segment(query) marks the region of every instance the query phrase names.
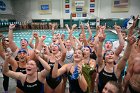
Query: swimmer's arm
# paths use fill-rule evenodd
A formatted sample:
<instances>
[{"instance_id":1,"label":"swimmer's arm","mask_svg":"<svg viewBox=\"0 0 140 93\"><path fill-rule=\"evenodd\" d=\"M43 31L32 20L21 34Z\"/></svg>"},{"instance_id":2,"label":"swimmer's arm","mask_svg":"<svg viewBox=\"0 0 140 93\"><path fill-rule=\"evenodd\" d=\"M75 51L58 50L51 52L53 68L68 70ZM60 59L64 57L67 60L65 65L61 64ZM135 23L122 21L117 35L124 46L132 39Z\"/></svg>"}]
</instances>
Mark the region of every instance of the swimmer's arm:
<instances>
[{"instance_id":1,"label":"swimmer's arm","mask_svg":"<svg viewBox=\"0 0 140 93\"><path fill-rule=\"evenodd\" d=\"M88 46L88 42L87 42L85 33L84 26L83 24L79 25L81 26L81 31L82 29L81 34L83 34L83 40L84 46Z\"/></svg>"},{"instance_id":2,"label":"swimmer's arm","mask_svg":"<svg viewBox=\"0 0 140 93\"><path fill-rule=\"evenodd\" d=\"M119 45L115 51L115 54L118 58L119 55L122 51L124 47L124 42L125 42L121 33L121 27L120 26L116 26L115 29L117 33L119 40Z\"/></svg>"},{"instance_id":3,"label":"swimmer's arm","mask_svg":"<svg viewBox=\"0 0 140 93\"><path fill-rule=\"evenodd\" d=\"M139 14L134 21L132 26L130 27L128 35L130 34L131 36L133 33L133 31L135 27L139 17Z\"/></svg>"},{"instance_id":4,"label":"swimmer's arm","mask_svg":"<svg viewBox=\"0 0 140 93\"><path fill-rule=\"evenodd\" d=\"M70 64L65 64L60 68L58 70L58 62L55 62L52 72L52 77L55 78L65 73L66 71L67 73L67 68L69 65Z\"/></svg>"},{"instance_id":5,"label":"swimmer's arm","mask_svg":"<svg viewBox=\"0 0 140 93\"><path fill-rule=\"evenodd\" d=\"M83 74L80 74L78 79L79 83L78 81L80 87L82 90L82 91L86 92L87 90L88 85Z\"/></svg>"},{"instance_id":6,"label":"swimmer's arm","mask_svg":"<svg viewBox=\"0 0 140 93\"><path fill-rule=\"evenodd\" d=\"M126 93L129 83L129 81L133 73L133 63L128 70L126 76L124 78L123 85L122 83L123 87L123 93Z\"/></svg>"},{"instance_id":7,"label":"swimmer's arm","mask_svg":"<svg viewBox=\"0 0 140 93\"><path fill-rule=\"evenodd\" d=\"M89 23L86 24L86 25L88 29L89 33L89 37L87 41L91 41L90 40L92 37L92 33Z\"/></svg>"},{"instance_id":8,"label":"swimmer's arm","mask_svg":"<svg viewBox=\"0 0 140 93\"><path fill-rule=\"evenodd\" d=\"M102 68L103 63L104 65L103 60L102 51L103 41L99 41L97 49L97 57L96 61L100 68L101 66Z\"/></svg>"},{"instance_id":9,"label":"swimmer's arm","mask_svg":"<svg viewBox=\"0 0 140 93\"><path fill-rule=\"evenodd\" d=\"M117 73L117 76L120 77L121 72L124 68L129 57L131 52L132 46L134 44L135 40L136 39L132 36L129 37L128 35L128 43L125 51L123 56L120 60L118 64L116 65L117 67L117 71L116 69Z\"/></svg>"},{"instance_id":10,"label":"swimmer's arm","mask_svg":"<svg viewBox=\"0 0 140 93\"><path fill-rule=\"evenodd\" d=\"M125 51L123 56L120 60L116 66L116 74L119 79L121 72L124 68L126 65L126 63L130 54L131 50L131 47L128 45L130 44L128 44Z\"/></svg>"},{"instance_id":11,"label":"swimmer's arm","mask_svg":"<svg viewBox=\"0 0 140 93\"><path fill-rule=\"evenodd\" d=\"M61 58L62 62L64 62L66 55L66 49L64 45L60 36L58 36L58 40L60 44L60 47L62 55Z\"/></svg>"},{"instance_id":12,"label":"swimmer's arm","mask_svg":"<svg viewBox=\"0 0 140 93\"><path fill-rule=\"evenodd\" d=\"M45 69L49 72L50 72L51 68L46 61L39 56L37 58Z\"/></svg>"},{"instance_id":13,"label":"swimmer's arm","mask_svg":"<svg viewBox=\"0 0 140 93\"><path fill-rule=\"evenodd\" d=\"M16 72L9 70L8 64L8 60L10 59L5 59L5 61L3 65L3 72L6 76L16 79L21 80L21 76L24 75L20 72Z\"/></svg>"},{"instance_id":14,"label":"swimmer's arm","mask_svg":"<svg viewBox=\"0 0 140 93\"><path fill-rule=\"evenodd\" d=\"M17 61L11 56L7 62L11 65L13 71L17 71L16 70L18 66Z\"/></svg>"},{"instance_id":15,"label":"swimmer's arm","mask_svg":"<svg viewBox=\"0 0 140 93\"><path fill-rule=\"evenodd\" d=\"M32 43L34 38L35 37L31 37L29 41L29 46L33 49L34 48L34 44Z\"/></svg>"},{"instance_id":16,"label":"swimmer's arm","mask_svg":"<svg viewBox=\"0 0 140 93\"><path fill-rule=\"evenodd\" d=\"M55 26L56 26L53 22L52 27L52 36L54 36Z\"/></svg>"},{"instance_id":17,"label":"swimmer's arm","mask_svg":"<svg viewBox=\"0 0 140 93\"><path fill-rule=\"evenodd\" d=\"M9 26L9 30L8 34L10 49L11 47L12 52L15 52L16 51L18 47L17 48L16 44L13 39L13 29L15 28L15 24L10 24Z\"/></svg>"}]
</instances>

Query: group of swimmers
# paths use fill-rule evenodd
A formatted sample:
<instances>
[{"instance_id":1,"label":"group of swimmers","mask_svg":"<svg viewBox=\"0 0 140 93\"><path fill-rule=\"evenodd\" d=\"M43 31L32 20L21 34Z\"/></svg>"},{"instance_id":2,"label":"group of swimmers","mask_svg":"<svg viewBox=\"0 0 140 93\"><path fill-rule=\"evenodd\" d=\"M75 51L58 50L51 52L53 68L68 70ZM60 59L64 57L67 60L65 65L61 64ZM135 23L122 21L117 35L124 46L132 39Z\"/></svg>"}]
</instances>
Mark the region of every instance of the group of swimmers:
<instances>
[{"instance_id":1,"label":"group of swimmers","mask_svg":"<svg viewBox=\"0 0 140 93\"><path fill-rule=\"evenodd\" d=\"M21 48L18 48L13 40L13 31L16 25L12 24L9 25L8 37L4 37L2 34L0 35L1 39L0 51L0 55L3 60L3 64L2 65L3 69L3 73L6 77L10 77L16 79L17 84L16 89L16 93L65 93L67 82L69 85L69 89L68 93L94 93L96 89L96 93L140 93L140 67L140 35L136 39L134 32L135 26L139 16L138 15L132 26L127 30L129 30L128 34L123 32L120 26L116 25L114 27L117 33L119 39L119 43L117 47L113 49L113 43L110 41L106 41L103 47L103 44L105 40L106 36L105 31L106 25L97 27L95 36L92 36L92 31L91 31L89 23L86 24L89 34L88 39L85 34L85 29L83 24L80 25L81 31L78 38L72 35L77 25L74 23L70 29L67 24L65 25L68 31L69 35L67 39L65 39L63 34L54 34L56 24L50 24L52 29L52 42L50 45L46 45L44 41L47 37L47 35L39 36L38 32L33 32L33 36L32 36L31 40L21 39L20 44ZM125 68L127 61L128 63L128 67L125 75L122 79L122 73ZM123 50L125 51L120 57L120 55ZM32 49L27 48L28 44ZM35 43L32 43L33 39L35 39ZM8 93L6 89L4 93ZM125 42L127 43L125 47Z\"/></svg>"}]
</instances>

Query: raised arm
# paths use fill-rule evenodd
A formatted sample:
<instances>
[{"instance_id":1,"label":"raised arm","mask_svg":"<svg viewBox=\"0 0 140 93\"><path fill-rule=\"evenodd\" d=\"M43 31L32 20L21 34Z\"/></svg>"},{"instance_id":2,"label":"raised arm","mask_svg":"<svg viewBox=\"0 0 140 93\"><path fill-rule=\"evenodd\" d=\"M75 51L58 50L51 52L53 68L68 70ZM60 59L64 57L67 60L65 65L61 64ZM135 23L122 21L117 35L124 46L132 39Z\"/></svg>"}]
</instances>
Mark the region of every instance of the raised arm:
<instances>
[{"instance_id":1,"label":"raised arm","mask_svg":"<svg viewBox=\"0 0 140 93\"><path fill-rule=\"evenodd\" d=\"M29 45L33 50L35 47L33 43L34 37L32 36L29 41Z\"/></svg>"},{"instance_id":2,"label":"raised arm","mask_svg":"<svg viewBox=\"0 0 140 93\"><path fill-rule=\"evenodd\" d=\"M133 31L135 27L139 17L139 14L134 21L132 26L130 27L128 35L129 33L130 35L133 34Z\"/></svg>"},{"instance_id":3,"label":"raised arm","mask_svg":"<svg viewBox=\"0 0 140 93\"><path fill-rule=\"evenodd\" d=\"M15 43L13 39L13 29L15 28L15 24L10 24L9 26L9 30L8 35L10 47L13 52L15 52L17 49L18 48Z\"/></svg>"},{"instance_id":4,"label":"raised arm","mask_svg":"<svg viewBox=\"0 0 140 93\"><path fill-rule=\"evenodd\" d=\"M66 27L69 33L68 39L71 39L72 37L72 36L74 29L78 26L75 24L73 24L72 27L71 31L68 26L67 24Z\"/></svg>"},{"instance_id":5,"label":"raised arm","mask_svg":"<svg viewBox=\"0 0 140 93\"><path fill-rule=\"evenodd\" d=\"M62 41L60 34L59 33L57 37L60 44L61 53L62 53L61 61L64 62L66 55L66 49Z\"/></svg>"},{"instance_id":6,"label":"raised arm","mask_svg":"<svg viewBox=\"0 0 140 93\"><path fill-rule=\"evenodd\" d=\"M87 22L86 26L87 26L89 34L89 36L87 40L87 41L91 41L90 40L92 37L92 33L89 23Z\"/></svg>"},{"instance_id":7,"label":"raised arm","mask_svg":"<svg viewBox=\"0 0 140 93\"><path fill-rule=\"evenodd\" d=\"M9 70L8 64L11 60L11 55L7 53L5 53L5 61L3 67L3 73L7 76L15 79L22 80L24 76L21 72L17 72Z\"/></svg>"},{"instance_id":8,"label":"raised arm","mask_svg":"<svg viewBox=\"0 0 140 93\"><path fill-rule=\"evenodd\" d=\"M88 42L87 42L85 33L84 26L83 24L80 24L81 30L82 30L81 33L83 36L83 40L84 46L88 46Z\"/></svg>"},{"instance_id":9,"label":"raised arm","mask_svg":"<svg viewBox=\"0 0 140 93\"><path fill-rule=\"evenodd\" d=\"M40 57L40 51L38 50L36 50L34 51L37 58L43 66L49 73L51 68L46 61Z\"/></svg>"},{"instance_id":10,"label":"raised arm","mask_svg":"<svg viewBox=\"0 0 140 93\"><path fill-rule=\"evenodd\" d=\"M101 29L100 28L100 32L98 36L99 40L98 46L97 49L97 60L96 61L100 68L101 67L102 67L104 63L103 62L102 49L103 43L105 39L106 36L103 30Z\"/></svg>"},{"instance_id":11,"label":"raised arm","mask_svg":"<svg viewBox=\"0 0 140 93\"><path fill-rule=\"evenodd\" d=\"M67 68L68 64L64 64L60 69L58 69L58 65L59 61L57 59L56 61L53 68L52 73L52 77L55 78L56 78L66 72L67 72Z\"/></svg>"},{"instance_id":12,"label":"raised arm","mask_svg":"<svg viewBox=\"0 0 140 93\"><path fill-rule=\"evenodd\" d=\"M131 52L132 45L133 45L136 40L134 36L130 36L132 37L128 37L128 43L125 51L123 56L120 60L118 64L117 63L116 67L117 65L116 74L119 79L121 73L125 66Z\"/></svg>"},{"instance_id":13,"label":"raised arm","mask_svg":"<svg viewBox=\"0 0 140 93\"><path fill-rule=\"evenodd\" d=\"M124 47L124 40L122 36L121 31L122 30L120 26L114 25L116 26L114 26L118 36L119 40L119 45L117 49L115 50L115 54L118 58L119 55L122 51Z\"/></svg>"}]
</instances>

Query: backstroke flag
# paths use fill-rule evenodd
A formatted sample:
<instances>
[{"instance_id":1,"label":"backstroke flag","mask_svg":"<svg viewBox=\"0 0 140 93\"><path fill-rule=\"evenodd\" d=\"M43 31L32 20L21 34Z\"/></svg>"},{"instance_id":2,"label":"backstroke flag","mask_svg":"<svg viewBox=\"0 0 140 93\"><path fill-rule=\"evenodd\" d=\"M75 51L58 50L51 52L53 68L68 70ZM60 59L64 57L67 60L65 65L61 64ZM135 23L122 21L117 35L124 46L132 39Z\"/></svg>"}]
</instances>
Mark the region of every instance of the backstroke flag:
<instances>
[{"instance_id":1,"label":"backstroke flag","mask_svg":"<svg viewBox=\"0 0 140 93\"><path fill-rule=\"evenodd\" d=\"M13 14L13 13L10 0L0 0L0 14Z\"/></svg>"}]
</instances>

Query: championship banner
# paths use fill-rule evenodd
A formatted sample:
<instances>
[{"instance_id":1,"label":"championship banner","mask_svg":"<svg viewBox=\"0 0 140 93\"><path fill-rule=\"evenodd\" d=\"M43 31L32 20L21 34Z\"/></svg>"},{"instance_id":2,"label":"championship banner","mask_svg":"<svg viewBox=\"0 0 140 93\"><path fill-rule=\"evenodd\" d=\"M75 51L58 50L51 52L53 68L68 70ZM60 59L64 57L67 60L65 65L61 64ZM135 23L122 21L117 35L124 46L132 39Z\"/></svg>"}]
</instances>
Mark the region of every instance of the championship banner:
<instances>
[{"instance_id":1,"label":"championship banner","mask_svg":"<svg viewBox=\"0 0 140 93\"><path fill-rule=\"evenodd\" d=\"M72 0L72 8L71 9L72 13L78 13L78 12L82 13L86 13L88 10L88 4L87 0Z\"/></svg>"},{"instance_id":2,"label":"championship banner","mask_svg":"<svg viewBox=\"0 0 140 93\"><path fill-rule=\"evenodd\" d=\"M86 17L87 16L86 13L87 13L89 4L88 4L87 0L72 0L71 5L72 3L72 6L71 11L73 15L75 14L77 15L73 17Z\"/></svg>"},{"instance_id":3,"label":"championship banner","mask_svg":"<svg viewBox=\"0 0 140 93\"><path fill-rule=\"evenodd\" d=\"M39 10L39 14L43 15L47 14L51 14L52 12L52 0L41 0L38 2Z\"/></svg>"},{"instance_id":4,"label":"championship banner","mask_svg":"<svg viewBox=\"0 0 140 93\"><path fill-rule=\"evenodd\" d=\"M0 0L0 14L13 14L13 10L12 9L10 0Z\"/></svg>"}]
</instances>

